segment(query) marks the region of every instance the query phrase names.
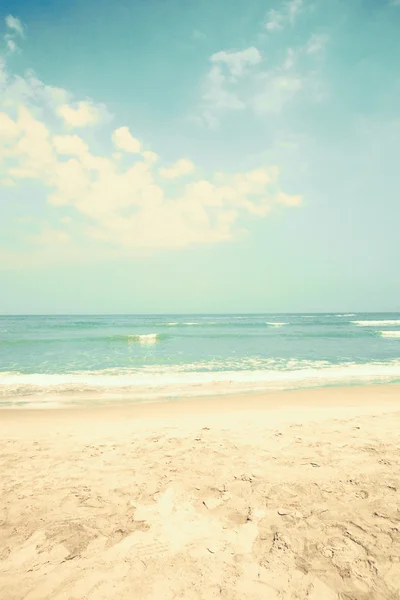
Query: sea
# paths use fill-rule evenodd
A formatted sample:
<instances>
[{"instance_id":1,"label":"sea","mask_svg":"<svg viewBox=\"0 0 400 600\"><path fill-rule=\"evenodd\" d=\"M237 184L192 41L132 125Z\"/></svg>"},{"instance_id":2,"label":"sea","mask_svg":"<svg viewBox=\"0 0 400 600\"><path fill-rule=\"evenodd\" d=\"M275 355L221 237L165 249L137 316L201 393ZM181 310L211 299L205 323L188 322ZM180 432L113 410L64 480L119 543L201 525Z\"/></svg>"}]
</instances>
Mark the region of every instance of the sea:
<instances>
[{"instance_id":1,"label":"sea","mask_svg":"<svg viewBox=\"0 0 400 600\"><path fill-rule=\"evenodd\" d=\"M362 385L400 382L400 313L328 313L322 314L97 315L0 316L0 407L35 408L118 402L139 402L224 394L321 387Z\"/></svg>"}]
</instances>

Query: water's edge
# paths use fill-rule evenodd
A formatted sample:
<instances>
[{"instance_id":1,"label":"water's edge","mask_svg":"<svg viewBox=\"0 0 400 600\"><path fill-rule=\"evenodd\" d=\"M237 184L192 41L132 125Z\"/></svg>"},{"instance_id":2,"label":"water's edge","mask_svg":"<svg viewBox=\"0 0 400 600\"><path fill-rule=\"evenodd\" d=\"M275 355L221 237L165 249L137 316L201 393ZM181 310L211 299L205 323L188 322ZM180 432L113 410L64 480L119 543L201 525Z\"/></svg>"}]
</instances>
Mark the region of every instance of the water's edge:
<instances>
[{"instance_id":1,"label":"water's edge","mask_svg":"<svg viewBox=\"0 0 400 600\"><path fill-rule=\"evenodd\" d=\"M122 401L130 403L190 397L204 397L240 393L394 383L400 382L400 313L341 313L335 314L193 315L128 315L0 317L0 407L53 406L83 402L98 403Z\"/></svg>"}]
</instances>

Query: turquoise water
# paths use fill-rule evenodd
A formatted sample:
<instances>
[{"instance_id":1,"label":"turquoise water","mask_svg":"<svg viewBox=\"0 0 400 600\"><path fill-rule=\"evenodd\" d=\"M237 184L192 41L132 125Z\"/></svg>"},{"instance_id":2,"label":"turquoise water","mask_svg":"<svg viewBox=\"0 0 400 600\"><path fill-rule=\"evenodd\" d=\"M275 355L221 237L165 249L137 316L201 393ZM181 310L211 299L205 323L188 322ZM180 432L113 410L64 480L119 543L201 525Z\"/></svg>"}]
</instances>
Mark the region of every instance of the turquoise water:
<instances>
[{"instance_id":1,"label":"turquoise water","mask_svg":"<svg viewBox=\"0 0 400 600\"><path fill-rule=\"evenodd\" d=\"M79 394L92 397L123 397L134 400L232 392L246 390L288 389L305 387L400 382L400 313L368 314L352 314L177 315L61 316L0 316L0 402L3 407L12 404L21 406L78 401Z\"/></svg>"}]
</instances>

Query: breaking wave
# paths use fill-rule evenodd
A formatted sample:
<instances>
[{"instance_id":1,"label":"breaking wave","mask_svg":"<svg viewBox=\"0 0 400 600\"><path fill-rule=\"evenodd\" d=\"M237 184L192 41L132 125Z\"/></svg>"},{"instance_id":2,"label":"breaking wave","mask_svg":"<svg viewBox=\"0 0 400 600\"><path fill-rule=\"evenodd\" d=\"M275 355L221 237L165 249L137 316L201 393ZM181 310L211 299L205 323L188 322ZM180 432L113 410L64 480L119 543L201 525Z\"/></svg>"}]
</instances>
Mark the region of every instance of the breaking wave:
<instances>
[{"instance_id":1,"label":"breaking wave","mask_svg":"<svg viewBox=\"0 0 400 600\"><path fill-rule=\"evenodd\" d=\"M369 326L374 327L385 326L396 325L400 325L400 319L390 319L386 320L369 320L355 321L351 321L353 324L364 327Z\"/></svg>"},{"instance_id":2,"label":"breaking wave","mask_svg":"<svg viewBox=\"0 0 400 600\"><path fill-rule=\"evenodd\" d=\"M381 331L380 334L382 337L391 338L396 338L400 339L400 330L398 331Z\"/></svg>"}]
</instances>

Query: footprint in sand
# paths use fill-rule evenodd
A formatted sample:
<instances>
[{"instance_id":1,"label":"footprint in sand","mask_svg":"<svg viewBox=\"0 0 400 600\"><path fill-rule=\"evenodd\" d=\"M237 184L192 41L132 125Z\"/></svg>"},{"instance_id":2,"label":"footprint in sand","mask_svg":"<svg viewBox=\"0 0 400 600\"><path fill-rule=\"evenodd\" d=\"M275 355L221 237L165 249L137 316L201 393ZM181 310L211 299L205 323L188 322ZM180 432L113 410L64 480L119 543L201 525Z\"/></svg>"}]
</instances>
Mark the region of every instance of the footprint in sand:
<instances>
[{"instance_id":1,"label":"footprint in sand","mask_svg":"<svg viewBox=\"0 0 400 600\"><path fill-rule=\"evenodd\" d=\"M138 506L135 513L135 520L143 521L149 525L150 529L146 532L138 532L134 534L136 541L136 549L140 551L141 555L148 554L152 555L161 552L167 552L171 555L182 552L188 548L201 548L214 554L219 549L230 547L232 554L246 554L251 552L255 541L258 535L258 527L256 523L250 521L231 529L226 529L226 523L210 512L203 514L197 510L193 504L184 497L177 495L172 488L168 488L165 492L160 495L156 503Z\"/></svg>"}]
</instances>

